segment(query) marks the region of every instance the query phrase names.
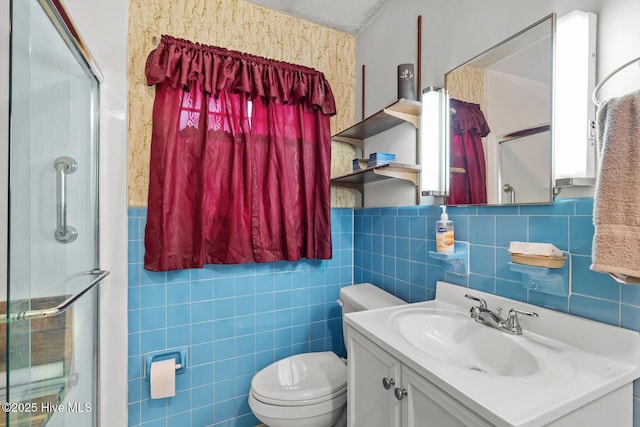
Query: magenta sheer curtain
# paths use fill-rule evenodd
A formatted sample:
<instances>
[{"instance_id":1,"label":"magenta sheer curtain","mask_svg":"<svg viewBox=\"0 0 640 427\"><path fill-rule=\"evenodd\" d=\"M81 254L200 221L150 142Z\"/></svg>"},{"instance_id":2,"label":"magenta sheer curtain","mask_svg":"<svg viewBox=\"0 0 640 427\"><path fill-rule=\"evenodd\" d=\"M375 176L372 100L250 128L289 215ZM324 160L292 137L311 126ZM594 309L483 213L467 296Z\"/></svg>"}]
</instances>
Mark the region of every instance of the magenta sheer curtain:
<instances>
[{"instance_id":1,"label":"magenta sheer curtain","mask_svg":"<svg viewBox=\"0 0 640 427\"><path fill-rule=\"evenodd\" d=\"M450 105L456 112L450 119L451 135L451 145L450 162L452 170L450 181L450 193L446 200L447 204L487 204L486 179L486 165L482 141L482 137L488 136L490 130L483 113L479 105L458 100L450 99Z\"/></svg>"},{"instance_id":2,"label":"magenta sheer curtain","mask_svg":"<svg viewBox=\"0 0 640 427\"><path fill-rule=\"evenodd\" d=\"M312 258L331 259L330 200L330 168L331 150L329 117L335 113L335 104L330 87L322 73L311 69L163 36L160 45L148 56L146 69L147 83L156 85L151 150L148 214L145 235L145 268L156 271L201 267L205 264L229 264Z\"/></svg>"}]
</instances>

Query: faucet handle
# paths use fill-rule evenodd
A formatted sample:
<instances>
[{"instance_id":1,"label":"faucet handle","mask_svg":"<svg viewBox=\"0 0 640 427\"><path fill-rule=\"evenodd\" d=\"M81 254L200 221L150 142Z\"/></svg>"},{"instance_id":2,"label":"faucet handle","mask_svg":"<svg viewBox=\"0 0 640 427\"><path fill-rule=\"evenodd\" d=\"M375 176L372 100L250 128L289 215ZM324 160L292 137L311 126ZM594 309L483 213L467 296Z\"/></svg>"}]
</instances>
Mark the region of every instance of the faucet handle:
<instances>
[{"instance_id":1,"label":"faucet handle","mask_svg":"<svg viewBox=\"0 0 640 427\"><path fill-rule=\"evenodd\" d=\"M518 308L513 308L509 310L509 317L514 316L517 314L523 315L531 317L538 317L538 314L535 312L531 312L523 310L517 309Z\"/></svg>"},{"instance_id":2,"label":"faucet handle","mask_svg":"<svg viewBox=\"0 0 640 427\"><path fill-rule=\"evenodd\" d=\"M509 310L505 326L511 333L518 335L522 335L522 329L518 319L518 315L522 315L532 317L538 317L538 313L521 310L516 308L513 308Z\"/></svg>"},{"instance_id":3,"label":"faucet handle","mask_svg":"<svg viewBox=\"0 0 640 427\"><path fill-rule=\"evenodd\" d=\"M474 296L469 294L465 294L465 298L473 300L479 302L480 306L480 308L487 308L487 304L485 300L481 298L477 297Z\"/></svg>"}]
</instances>

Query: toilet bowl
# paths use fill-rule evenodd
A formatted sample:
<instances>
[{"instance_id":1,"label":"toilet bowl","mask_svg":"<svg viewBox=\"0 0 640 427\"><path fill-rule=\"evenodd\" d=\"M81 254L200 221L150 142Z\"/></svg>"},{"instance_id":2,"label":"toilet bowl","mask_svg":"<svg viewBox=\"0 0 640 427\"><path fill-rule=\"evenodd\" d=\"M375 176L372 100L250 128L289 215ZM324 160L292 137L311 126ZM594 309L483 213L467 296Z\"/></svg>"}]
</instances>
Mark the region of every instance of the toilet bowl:
<instances>
[{"instance_id":1,"label":"toilet bowl","mask_svg":"<svg viewBox=\"0 0 640 427\"><path fill-rule=\"evenodd\" d=\"M271 364L256 374L252 380L249 404L256 417L267 426L274 427L323 427L334 426L344 411L347 397L347 368L345 363L332 352L316 352L295 355Z\"/></svg>"},{"instance_id":2,"label":"toilet bowl","mask_svg":"<svg viewBox=\"0 0 640 427\"><path fill-rule=\"evenodd\" d=\"M326 351L298 354L285 358L266 367L253 376L249 398L249 405L254 414L261 422L270 427L346 427L347 371L346 361L340 358L334 352ZM368 283L344 287L340 291L340 304L344 313L405 304L402 300Z\"/></svg>"}]
</instances>

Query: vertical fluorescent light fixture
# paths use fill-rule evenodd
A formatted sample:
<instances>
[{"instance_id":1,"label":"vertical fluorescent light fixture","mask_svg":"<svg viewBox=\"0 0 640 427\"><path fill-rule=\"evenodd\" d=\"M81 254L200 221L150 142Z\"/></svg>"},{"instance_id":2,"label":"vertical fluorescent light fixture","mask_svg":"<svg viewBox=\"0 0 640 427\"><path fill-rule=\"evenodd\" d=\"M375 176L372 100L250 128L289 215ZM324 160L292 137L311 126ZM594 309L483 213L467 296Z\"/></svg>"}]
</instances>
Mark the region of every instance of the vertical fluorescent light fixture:
<instances>
[{"instance_id":1,"label":"vertical fluorescent light fixture","mask_svg":"<svg viewBox=\"0 0 640 427\"><path fill-rule=\"evenodd\" d=\"M419 128L420 136L420 164L422 168L420 183L421 196L447 196L449 189L449 136L450 132L449 125L449 96L445 89L433 87L429 87L422 90L420 124Z\"/></svg>"},{"instance_id":2,"label":"vertical fluorescent light fixture","mask_svg":"<svg viewBox=\"0 0 640 427\"><path fill-rule=\"evenodd\" d=\"M557 19L555 49L555 78L554 85L555 107L553 124L555 175L557 185L563 181L565 186L577 182L575 178L595 178L595 132L594 128L595 108L590 97L595 87L596 39L596 23L597 19L595 14L579 11L573 11Z\"/></svg>"}]
</instances>

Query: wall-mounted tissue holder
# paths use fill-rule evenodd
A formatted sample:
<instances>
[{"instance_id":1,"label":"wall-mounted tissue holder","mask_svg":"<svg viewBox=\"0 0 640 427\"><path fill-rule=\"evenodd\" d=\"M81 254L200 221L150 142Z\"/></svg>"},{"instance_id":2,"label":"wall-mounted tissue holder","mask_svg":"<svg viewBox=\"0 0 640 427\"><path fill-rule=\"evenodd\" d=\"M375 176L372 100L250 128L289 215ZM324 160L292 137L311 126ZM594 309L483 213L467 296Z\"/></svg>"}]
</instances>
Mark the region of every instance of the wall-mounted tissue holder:
<instances>
[{"instance_id":1,"label":"wall-mounted tissue holder","mask_svg":"<svg viewBox=\"0 0 640 427\"><path fill-rule=\"evenodd\" d=\"M463 242L455 241L454 247L455 249L454 253L442 253L434 251L428 251L428 256L434 259L440 260L443 268L445 271L460 275L467 276L469 271L468 268L469 264L468 259L468 242Z\"/></svg>"},{"instance_id":2,"label":"wall-mounted tissue holder","mask_svg":"<svg viewBox=\"0 0 640 427\"><path fill-rule=\"evenodd\" d=\"M185 348L177 348L179 349L164 350L148 353L145 354L145 378L148 382L150 379L151 367L152 363L170 359L175 359L175 371L176 375L185 372L187 367L186 350Z\"/></svg>"},{"instance_id":3,"label":"wall-mounted tissue holder","mask_svg":"<svg viewBox=\"0 0 640 427\"><path fill-rule=\"evenodd\" d=\"M526 289L533 291L560 296L568 296L569 292L569 282L568 278L570 261L561 268L553 268L533 266L509 262L509 269L512 271L522 273L522 286ZM569 260L571 257L565 254Z\"/></svg>"}]
</instances>

